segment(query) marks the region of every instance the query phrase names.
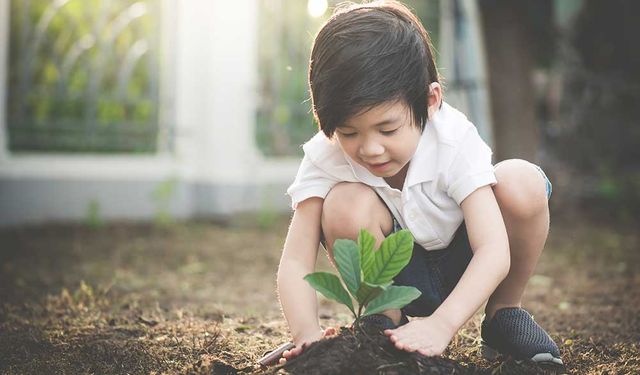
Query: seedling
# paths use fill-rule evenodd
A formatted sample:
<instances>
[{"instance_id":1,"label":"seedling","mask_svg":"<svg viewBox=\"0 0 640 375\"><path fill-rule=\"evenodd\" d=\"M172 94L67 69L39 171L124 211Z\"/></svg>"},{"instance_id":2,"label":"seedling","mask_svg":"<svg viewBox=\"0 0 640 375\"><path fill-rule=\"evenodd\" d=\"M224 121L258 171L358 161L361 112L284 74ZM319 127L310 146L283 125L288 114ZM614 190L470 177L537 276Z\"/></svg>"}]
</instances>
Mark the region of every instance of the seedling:
<instances>
[{"instance_id":1,"label":"seedling","mask_svg":"<svg viewBox=\"0 0 640 375\"><path fill-rule=\"evenodd\" d=\"M333 254L337 268L343 281L335 274L324 272L317 272L306 275L304 278L310 285L324 296L347 306L354 316L356 325L362 317L391 309L399 309L405 306L420 296L421 292L413 287L392 285L393 279L408 263L411 257L413 246L413 238L409 230L401 230L387 237L381 244L378 250L374 252L375 238L363 228L359 233L357 243L351 240L343 239L336 240L333 247ZM352 299L356 301L358 308L356 313Z\"/></svg>"}]
</instances>

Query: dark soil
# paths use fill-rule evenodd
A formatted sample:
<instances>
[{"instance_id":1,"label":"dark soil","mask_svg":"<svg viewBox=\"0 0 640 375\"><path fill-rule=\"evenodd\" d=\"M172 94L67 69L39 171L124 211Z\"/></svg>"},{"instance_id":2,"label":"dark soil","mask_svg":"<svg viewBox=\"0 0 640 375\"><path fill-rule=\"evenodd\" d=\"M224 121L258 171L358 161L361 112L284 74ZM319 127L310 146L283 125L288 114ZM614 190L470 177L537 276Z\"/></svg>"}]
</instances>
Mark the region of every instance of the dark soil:
<instances>
[{"instance_id":1,"label":"dark soil","mask_svg":"<svg viewBox=\"0 0 640 375\"><path fill-rule=\"evenodd\" d=\"M340 336L319 342L285 366L262 369L255 363L264 353L290 340L285 322L280 313L275 292L275 273L288 222L284 217L264 228L241 222L223 225L201 222L179 223L164 228L146 224L119 223L96 228L80 225L49 225L0 230L0 374L226 374L273 373L416 374L446 373L505 374L552 374L556 371L505 358L496 362L485 361L479 354L480 312L461 328L442 357L428 358L395 350L383 335L373 332L354 335L346 328ZM621 226L614 223L586 221L582 216L553 220L549 241L524 297L524 305L559 345L568 374L640 374L640 236L635 225ZM352 318L343 307L319 298L321 326L349 327ZM321 255L319 270L329 270L328 262Z\"/></svg>"},{"instance_id":2,"label":"dark soil","mask_svg":"<svg viewBox=\"0 0 640 375\"><path fill-rule=\"evenodd\" d=\"M397 349L382 332L380 328L373 326L367 326L362 328L342 328L339 335L316 343L312 345L298 357L291 360L284 365L267 370L264 374L312 374L334 375L345 374L414 375L428 374L432 375L469 374L491 374L495 373L508 374L555 374L565 372L563 367L541 367L531 362L507 360L489 368L480 368L472 363L465 363L442 357L428 357L415 353L408 353Z\"/></svg>"},{"instance_id":3,"label":"dark soil","mask_svg":"<svg viewBox=\"0 0 640 375\"><path fill-rule=\"evenodd\" d=\"M462 373L465 368L450 359L436 358L429 358L414 354L398 351L377 327L363 327L365 328L353 329L343 328L338 336L325 340L313 345L300 356L285 365L283 369L292 374L417 374L423 374L427 373L440 374Z\"/></svg>"}]
</instances>

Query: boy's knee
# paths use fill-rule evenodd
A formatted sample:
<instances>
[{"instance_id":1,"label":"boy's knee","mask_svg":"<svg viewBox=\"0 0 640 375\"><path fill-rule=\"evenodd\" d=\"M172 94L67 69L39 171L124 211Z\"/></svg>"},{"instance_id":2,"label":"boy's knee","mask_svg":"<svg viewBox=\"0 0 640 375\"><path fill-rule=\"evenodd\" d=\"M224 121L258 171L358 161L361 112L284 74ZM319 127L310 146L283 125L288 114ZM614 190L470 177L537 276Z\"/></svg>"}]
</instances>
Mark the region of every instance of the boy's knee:
<instances>
[{"instance_id":1,"label":"boy's knee","mask_svg":"<svg viewBox=\"0 0 640 375\"><path fill-rule=\"evenodd\" d=\"M373 189L361 183L354 183L344 182L338 184L333 187L324 200L322 214L322 224L323 232L328 239L335 238L356 238L360 229L365 228L369 228L377 224L381 224L375 222L381 220L381 210L387 210Z\"/></svg>"},{"instance_id":2,"label":"boy's knee","mask_svg":"<svg viewBox=\"0 0 640 375\"><path fill-rule=\"evenodd\" d=\"M515 218L526 219L533 217L545 211L548 205L544 178L534 165L524 160L516 159L510 159L496 164L495 172L498 183L494 188L494 192L499 205L503 213Z\"/></svg>"}]
</instances>

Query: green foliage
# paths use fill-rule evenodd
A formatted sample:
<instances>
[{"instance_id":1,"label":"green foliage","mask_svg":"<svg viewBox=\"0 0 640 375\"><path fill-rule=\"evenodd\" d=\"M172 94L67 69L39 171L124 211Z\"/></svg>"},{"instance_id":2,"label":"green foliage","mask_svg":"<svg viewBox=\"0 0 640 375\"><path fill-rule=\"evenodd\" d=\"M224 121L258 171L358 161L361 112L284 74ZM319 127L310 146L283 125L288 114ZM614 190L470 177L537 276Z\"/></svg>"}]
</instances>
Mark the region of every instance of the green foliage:
<instances>
[{"instance_id":1,"label":"green foliage","mask_svg":"<svg viewBox=\"0 0 640 375\"><path fill-rule=\"evenodd\" d=\"M364 280L361 285L356 294L356 300L361 302L361 304L365 305L377 297L389 287L393 283L391 282L382 285L378 285L372 284Z\"/></svg>"},{"instance_id":2,"label":"green foliage","mask_svg":"<svg viewBox=\"0 0 640 375\"><path fill-rule=\"evenodd\" d=\"M328 298L339 302L345 305L350 309L357 321L360 317L377 313L390 309L398 309L403 307L420 296L420 292L414 287L392 286L392 280L409 262L413 247L413 238L408 230L402 230L387 237L382 243L378 250L374 252L375 238L363 228L359 234L357 243L351 240L343 239L336 240L333 247L333 254L338 270L347 289L342 284L337 276L329 273L318 272L307 275L304 279L308 281L312 287ZM358 307L357 313L353 307L352 298L356 300Z\"/></svg>"},{"instance_id":3,"label":"green foliage","mask_svg":"<svg viewBox=\"0 0 640 375\"><path fill-rule=\"evenodd\" d=\"M379 250L373 254L373 261L368 267L363 269L365 280L375 285L382 285L391 281L410 260L413 247L413 239L409 231L404 231L405 235L393 235L386 238L382 243Z\"/></svg>"},{"instance_id":4,"label":"green foliage","mask_svg":"<svg viewBox=\"0 0 640 375\"><path fill-rule=\"evenodd\" d=\"M375 238L369 232L365 230L361 230L359 234L358 241L360 252L360 257L363 269L369 269L373 261L375 241Z\"/></svg>"},{"instance_id":5,"label":"green foliage","mask_svg":"<svg viewBox=\"0 0 640 375\"><path fill-rule=\"evenodd\" d=\"M415 287L403 286L389 286L385 291L367 305L364 315L368 315L378 313L389 309L400 308L408 304L415 299L419 297L421 293Z\"/></svg>"},{"instance_id":6,"label":"green foliage","mask_svg":"<svg viewBox=\"0 0 640 375\"><path fill-rule=\"evenodd\" d=\"M339 302L345 305L355 314L351 298L349 294L342 285L339 278L333 274L325 272L317 272L305 276L304 279L315 289L328 298Z\"/></svg>"},{"instance_id":7,"label":"green foliage","mask_svg":"<svg viewBox=\"0 0 640 375\"><path fill-rule=\"evenodd\" d=\"M333 252L336 263L338 267L338 270L348 290L352 295L356 295L361 285L360 262L359 251L358 246L355 242L350 240L339 239L334 242Z\"/></svg>"},{"instance_id":8,"label":"green foliage","mask_svg":"<svg viewBox=\"0 0 640 375\"><path fill-rule=\"evenodd\" d=\"M9 148L13 151L140 153L156 152L158 140L158 88L160 19L157 15L158 0L124 0L120 1L74 0L65 1L34 0L30 1L10 1L7 115ZM139 40L144 40L150 49L138 59L127 61L131 48ZM130 13L136 7L144 13L116 31L114 21Z\"/></svg>"}]
</instances>

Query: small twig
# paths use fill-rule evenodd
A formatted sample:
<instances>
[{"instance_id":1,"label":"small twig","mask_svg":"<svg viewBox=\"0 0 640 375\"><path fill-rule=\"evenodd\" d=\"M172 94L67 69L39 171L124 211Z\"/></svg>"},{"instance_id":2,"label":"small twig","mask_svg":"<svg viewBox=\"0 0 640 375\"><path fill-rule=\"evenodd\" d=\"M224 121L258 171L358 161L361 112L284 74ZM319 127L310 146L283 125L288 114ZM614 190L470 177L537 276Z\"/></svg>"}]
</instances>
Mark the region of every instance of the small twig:
<instances>
[{"instance_id":1,"label":"small twig","mask_svg":"<svg viewBox=\"0 0 640 375\"><path fill-rule=\"evenodd\" d=\"M294 344L290 342L286 342L288 343L283 344L274 350L270 352L260 359L258 362L261 366L268 366L273 364L277 362L281 358L284 351L289 350L295 348Z\"/></svg>"},{"instance_id":2,"label":"small twig","mask_svg":"<svg viewBox=\"0 0 640 375\"><path fill-rule=\"evenodd\" d=\"M404 362L396 362L398 363L384 364L379 366L375 369L379 372L382 370L385 370L390 368L403 367L407 367L407 364Z\"/></svg>"}]
</instances>

